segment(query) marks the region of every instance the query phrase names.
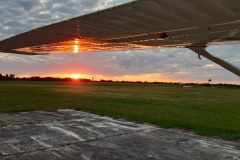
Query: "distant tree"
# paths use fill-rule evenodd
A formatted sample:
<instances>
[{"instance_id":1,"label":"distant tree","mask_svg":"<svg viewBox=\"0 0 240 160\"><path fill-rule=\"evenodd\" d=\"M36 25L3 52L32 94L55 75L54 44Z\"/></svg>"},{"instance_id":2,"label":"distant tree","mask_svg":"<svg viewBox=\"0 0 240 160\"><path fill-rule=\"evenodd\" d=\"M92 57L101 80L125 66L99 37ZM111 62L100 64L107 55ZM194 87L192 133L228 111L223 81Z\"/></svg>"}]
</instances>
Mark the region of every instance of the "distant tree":
<instances>
[{"instance_id":1,"label":"distant tree","mask_svg":"<svg viewBox=\"0 0 240 160\"><path fill-rule=\"evenodd\" d=\"M9 77L11 79L15 79L15 74L10 74Z\"/></svg>"},{"instance_id":2,"label":"distant tree","mask_svg":"<svg viewBox=\"0 0 240 160\"><path fill-rule=\"evenodd\" d=\"M211 84L212 80L213 79L209 79L208 82L208 84Z\"/></svg>"}]
</instances>

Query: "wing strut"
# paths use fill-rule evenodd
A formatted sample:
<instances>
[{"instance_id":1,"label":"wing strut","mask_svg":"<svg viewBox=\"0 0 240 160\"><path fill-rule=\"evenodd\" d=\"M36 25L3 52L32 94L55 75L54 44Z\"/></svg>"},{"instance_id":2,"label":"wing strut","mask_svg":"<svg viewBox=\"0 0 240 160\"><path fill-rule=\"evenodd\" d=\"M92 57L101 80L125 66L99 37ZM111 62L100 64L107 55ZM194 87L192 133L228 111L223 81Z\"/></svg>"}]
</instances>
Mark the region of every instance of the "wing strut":
<instances>
[{"instance_id":1,"label":"wing strut","mask_svg":"<svg viewBox=\"0 0 240 160\"><path fill-rule=\"evenodd\" d=\"M200 56L202 56L212 61L226 69L240 77L240 69L237 67L223 60L212 55L207 51L206 52L206 47L201 46L199 47L187 47L191 50L198 54L198 56L201 60Z\"/></svg>"}]
</instances>

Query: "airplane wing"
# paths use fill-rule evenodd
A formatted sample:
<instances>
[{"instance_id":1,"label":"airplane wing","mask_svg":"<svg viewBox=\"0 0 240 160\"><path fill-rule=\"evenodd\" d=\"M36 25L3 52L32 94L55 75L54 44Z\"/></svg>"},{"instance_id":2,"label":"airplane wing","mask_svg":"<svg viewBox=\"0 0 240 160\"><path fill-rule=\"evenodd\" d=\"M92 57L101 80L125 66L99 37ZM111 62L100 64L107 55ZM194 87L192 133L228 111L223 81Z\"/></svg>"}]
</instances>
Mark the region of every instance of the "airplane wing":
<instances>
[{"instance_id":1,"label":"airplane wing","mask_svg":"<svg viewBox=\"0 0 240 160\"><path fill-rule=\"evenodd\" d=\"M14 53L19 54L47 54L70 53L93 52L103 51L130 50L179 47L180 48L189 48L198 54L203 56L215 62L239 76L240 72L239 68L235 67L228 63L220 59L209 54L205 49L208 45L235 44L240 44L240 0L138 0L97 12L67 20L32 30L28 32L0 41L0 52Z\"/></svg>"}]
</instances>

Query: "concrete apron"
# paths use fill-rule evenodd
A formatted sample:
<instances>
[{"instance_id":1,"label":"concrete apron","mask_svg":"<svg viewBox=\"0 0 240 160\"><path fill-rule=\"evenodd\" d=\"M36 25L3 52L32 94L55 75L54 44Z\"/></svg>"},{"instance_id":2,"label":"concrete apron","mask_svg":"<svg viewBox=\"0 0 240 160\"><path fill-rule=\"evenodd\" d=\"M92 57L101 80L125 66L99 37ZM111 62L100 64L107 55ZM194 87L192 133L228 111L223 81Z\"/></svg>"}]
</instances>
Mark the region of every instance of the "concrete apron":
<instances>
[{"instance_id":1,"label":"concrete apron","mask_svg":"<svg viewBox=\"0 0 240 160\"><path fill-rule=\"evenodd\" d=\"M0 114L0 160L41 160L45 159L50 160L66 159L73 160L82 160L99 159L103 160L124 159L174 160L189 159L200 160L205 159L214 160L212 159L240 160L240 143L231 142L184 133L163 129L148 125L143 125L110 118L73 110L59 110L56 112L46 112L42 111L34 112L27 112L16 114Z\"/></svg>"}]
</instances>

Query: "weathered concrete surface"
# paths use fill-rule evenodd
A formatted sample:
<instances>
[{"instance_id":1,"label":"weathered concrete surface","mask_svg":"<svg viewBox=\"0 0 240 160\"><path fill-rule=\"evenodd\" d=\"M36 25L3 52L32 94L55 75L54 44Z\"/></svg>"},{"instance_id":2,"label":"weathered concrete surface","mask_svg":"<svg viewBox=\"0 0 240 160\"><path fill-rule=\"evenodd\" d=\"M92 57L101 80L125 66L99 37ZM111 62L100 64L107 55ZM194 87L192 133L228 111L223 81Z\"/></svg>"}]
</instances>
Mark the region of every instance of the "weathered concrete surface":
<instances>
[{"instance_id":1,"label":"weathered concrete surface","mask_svg":"<svg viewBox=\"0 0 240 160\"><path fill-rule=\"evenodd\" d=\"M99 159L103 160L122 159L177 160L186 159L196 160L205 159L213 160L214 159L223 159L240 160L240 143L230 142L181 133L174 131L168 130L146 125L142 125L119 120L115 120L110 118L72 110L60 110L57 112L34 112L15 114L0 114L0 160L41 160L45 159L50 160L64 159L78 160Z\"/></svg>"}]
</instances>

